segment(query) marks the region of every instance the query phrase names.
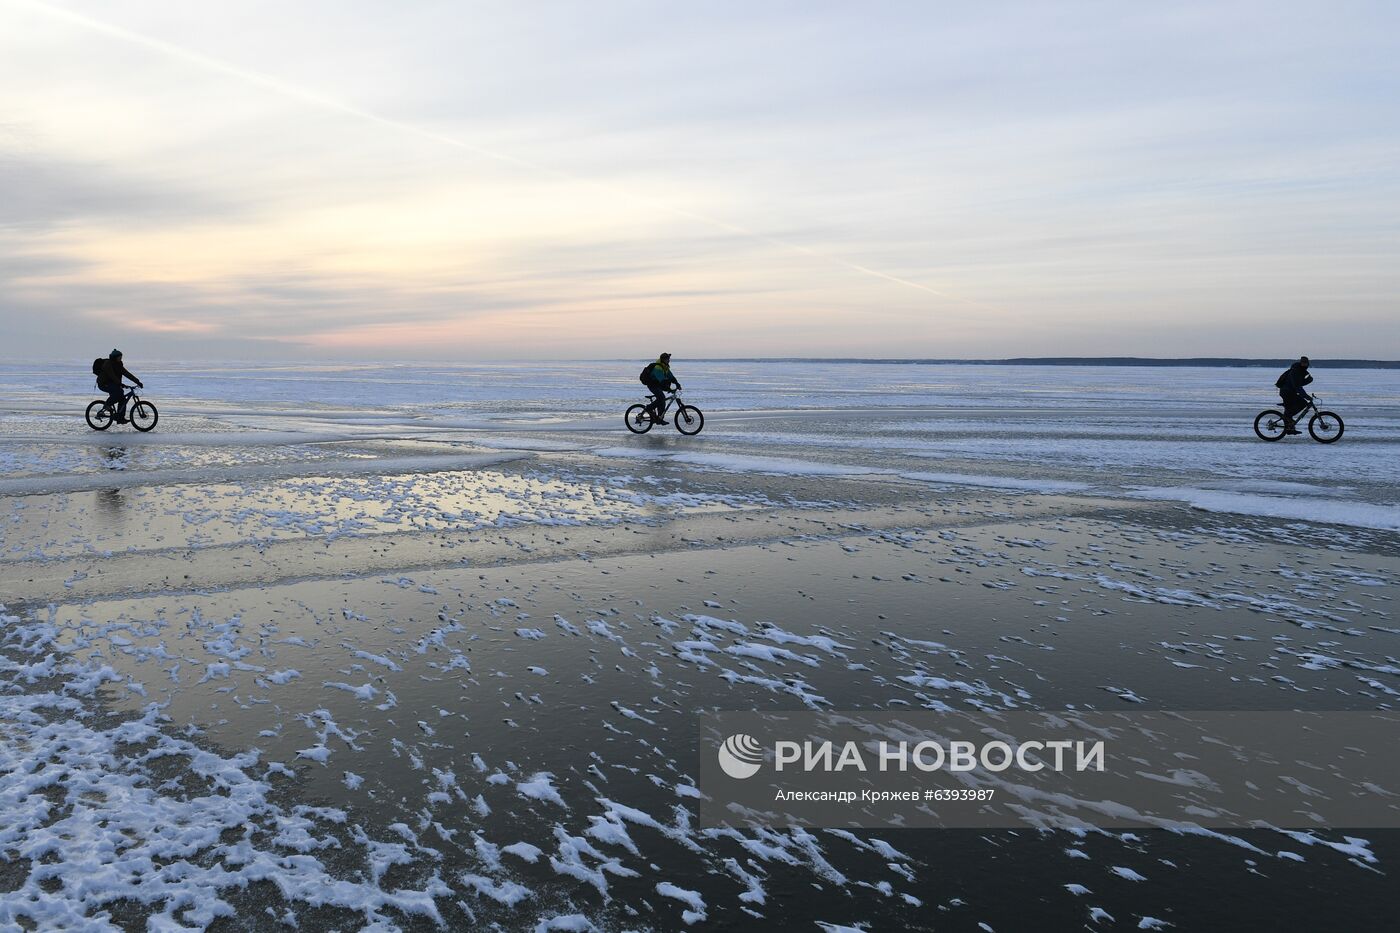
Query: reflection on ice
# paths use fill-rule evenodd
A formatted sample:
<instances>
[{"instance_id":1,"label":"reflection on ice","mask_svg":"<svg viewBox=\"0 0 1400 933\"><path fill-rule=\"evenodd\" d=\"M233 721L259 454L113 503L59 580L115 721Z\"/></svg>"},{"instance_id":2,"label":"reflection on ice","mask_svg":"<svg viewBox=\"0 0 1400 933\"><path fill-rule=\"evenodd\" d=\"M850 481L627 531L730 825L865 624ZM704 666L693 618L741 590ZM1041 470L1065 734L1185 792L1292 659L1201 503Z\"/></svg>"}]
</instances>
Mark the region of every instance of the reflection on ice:
<instances>
[{"instance_id":1,"label":"reflection on ice","mask_svg":"<svg viewBox=\"0 0 1400 933\"><path fill-rule=\"evenodd\" d=\"M397 532L452 531L523 526L562 526L657 520L668 516L751 507L763 501L752 496L658 491L645 484L586 482L542 475L473 470L412 475L309 478L253 483L112 488L100 486L89 501L83 493L0 500L0 510L10 503L28 502L25 508L10 506L7 538L14 543L0 557L34 557L35 538L44 557L53 558L99 551L222 545L243 542L266 542L311 537L326 540ZM123 523L91 522L86 503L91 500L104 517L121 516Z\"/></svg>"},{"instance_id":2,"label":"reflection on ice","mask_svg":"<svg viewBox=\"0 0 1400 933\"><path fill-rule=\"evenodd\" d=\"M1045 914L1045 927L1244 928L1255 909L1314 930L1336 925L1331 903L1383 903L1395 840L1328 831L1168 832L1128 836L1026 810L1027 831L958 838L776 827L747 832L698 829L694 709L1372 708L1397 703L1394 536L1373 518L1395 503L1400 374L1321 373L1350 428L1336 447L1252 441L1248 419L1272 395L1261 372L711 363L687 372L686 388L714 417L699 438L631 439L620 422L621 404L637 395L632 366L569 363L548 386L517 366L248 366L237 381L202 363L155 371L163 419L154 435L94 438L66 400L72 373L0 366L0 560L24 600L0 619L0 914L40 929L111 922L156 928L244 919L311 930L404 926L562 930L772 926L812 929L1018 928L1006 876ZM1176 896L1193 872L1232 896L1199 904ZM1157 417L1168 387L1201 422Z\"/></svg>"},{"instance_id":3,"label":"reflection on ice","mask_svg":"<svg viewBox=\"0 0 1400 933\"><path fill-rule=\"evenodd\" d=\"M126 514L123 489L100 489L93 492L96 511L104 517L104 527L93 529L98 535L112 530L112 520L118 520L122 525Z\"/></svg>"}]
</instances>

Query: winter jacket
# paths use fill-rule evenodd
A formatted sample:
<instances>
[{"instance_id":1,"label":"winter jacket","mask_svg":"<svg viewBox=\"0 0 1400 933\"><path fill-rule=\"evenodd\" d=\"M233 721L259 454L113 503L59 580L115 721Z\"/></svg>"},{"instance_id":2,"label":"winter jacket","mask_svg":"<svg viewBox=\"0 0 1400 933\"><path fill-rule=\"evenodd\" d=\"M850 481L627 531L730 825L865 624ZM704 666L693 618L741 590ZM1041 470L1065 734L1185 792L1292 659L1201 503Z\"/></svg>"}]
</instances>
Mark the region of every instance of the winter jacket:
<instances>
[{"instance_id":1,"label":"winter jacket","mask_svg":"<svg viewBox=\"0 0 1400 933\"><path fill-rule=\"evenodd\" d=\"M121 360L108 358L103 364L101 372L98 376L98 385L108 392L121 387L123 377L128 378L132 383L140 385L140 381L126 369Z\"/></svg>"},{"instance_id":2,"label":"winter jacket","mask_svg":"<svg viewBox=\"0 0 1400 933\"><path fill-rule=\"evenodd\" d=\"M1282 394L1301 394L1304 386L1311 383L1313 379L1306 368L1295 362L1279 378L1276 382L1276 386Z\"/></svg>"},{"instance_id":3,"label":"winter jacket","mask_svg":"<svg viewBox=\"0 0 1400 933\"><path fill-rule=\"evenodd\" d=\"M677 383L668 365L657 359L646 372L649 377L648 381L659 385L665 388Z\"/></svg>"}]
</instances>

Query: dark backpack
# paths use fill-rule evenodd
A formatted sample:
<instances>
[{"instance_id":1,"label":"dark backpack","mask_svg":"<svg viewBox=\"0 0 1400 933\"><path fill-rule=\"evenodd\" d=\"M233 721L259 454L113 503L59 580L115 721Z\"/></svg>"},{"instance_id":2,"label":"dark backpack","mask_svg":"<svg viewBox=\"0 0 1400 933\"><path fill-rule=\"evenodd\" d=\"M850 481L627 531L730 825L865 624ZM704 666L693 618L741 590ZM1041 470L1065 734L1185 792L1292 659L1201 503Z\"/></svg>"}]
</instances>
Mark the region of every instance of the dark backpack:
<instances>
[{"instance_id":1,"label":"dark backpack","mask_svg":"<svg viewBox=\"0 0 1400 933\"><path fill-rule=\"evenodd\" d=\"M654 364L648 363L642 370L639 375L639 380L644 383L649 383L653 381L652 370Z\"/></svg>"},{"instance_id":2,"label":"dark backpack","mask_svg":"<svg viewBox=\"0 0 1400 933\"><path fill-rule=\"evenodd\" d=\"M1293 371L1291 367L1281 374L1276 381L1276 388L1282 389L1289 378L1290 373Z\"/></svg>"},{"instance_id":3,"label":"dark backpack","mask_svg":"<svg viewBox=\"0 0 1400 933\"><path fill-rule=\"evenodd\" d=\"M106 358L98 357L100 358L95 358L92 364L92 372L94 376L101 377L104 370L104 366L106 362Z\"/></svg>"}]
</instances>

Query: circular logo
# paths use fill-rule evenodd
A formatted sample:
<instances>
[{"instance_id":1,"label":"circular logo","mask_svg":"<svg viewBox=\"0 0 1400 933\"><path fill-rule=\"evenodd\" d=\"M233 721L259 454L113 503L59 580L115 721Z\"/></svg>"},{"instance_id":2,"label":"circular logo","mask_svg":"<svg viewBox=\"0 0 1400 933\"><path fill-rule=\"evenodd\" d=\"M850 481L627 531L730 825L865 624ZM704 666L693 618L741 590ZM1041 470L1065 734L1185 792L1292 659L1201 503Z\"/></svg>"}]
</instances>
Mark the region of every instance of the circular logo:
<instances>
[{"instance_id":1,"label":"circular logo","mask_svg":"<svg viewBox=\"0 0 1400 933\"><path fill-rule=\"evenodd\" d=\"M723 771L732 778L743 779L751 777L760 769L763 759L763 750L759 742L749 735L740 733L729 736L721 745L718 752L718 760Z\"/></svg>"}]
</instances>

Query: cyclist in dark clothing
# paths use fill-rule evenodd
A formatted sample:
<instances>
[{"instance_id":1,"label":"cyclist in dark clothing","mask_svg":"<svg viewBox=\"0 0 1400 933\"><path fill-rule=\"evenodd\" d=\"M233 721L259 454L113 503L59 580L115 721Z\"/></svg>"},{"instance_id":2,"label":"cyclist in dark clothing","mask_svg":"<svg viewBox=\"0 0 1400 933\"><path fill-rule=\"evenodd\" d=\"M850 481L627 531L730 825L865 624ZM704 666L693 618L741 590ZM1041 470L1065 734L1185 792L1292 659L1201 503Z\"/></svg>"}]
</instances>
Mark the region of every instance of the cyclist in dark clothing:
<instances>
[{"instance_id":1,"label":"cyclist in dark clothing","mask_svg":"<svg viewBox=\"0 0 1400 933\"><path fill-rule=\"evenodd\" d=\"M655 396L651 407L653 422L664 425L670 423L664 419L666 390L673 386L678 390L682 387L675 379L669 367L671 353L662 353L655 362L647 365L641 372L640 380Z\"/></svg>"},{"instance_id":2,"label":"cyclist in dark clothing","mask_svg":"<svg viewBox=\"0 0 1400 933\"><path fill-rule=\"evenodd\" d=\"M1303 356L1283 373L1276 382L1283 403L1286 425L1286 434L1296 435L1301 433L1295 426L1295 419L1298 413L1305 409L1309 397L1302 387L1312 383L1313 377L1308 373L1310 362L1308 356Z\"/></svg>"},{"instance_id":3,"label":"cyclist in dark clothing","mask_svg":"<svg viewBox=\"0 0 1400 933\"><path fill-rule=\"evenodd\" d=\"M127 377L138 387L144 388L144 384L124 367L121 350L113 349L98 375L97 383L100 389L108 393L108 403L115 408L115 420L119 423L126 423L126 399L122 380Z\"/></svg>"}]
</instances>

